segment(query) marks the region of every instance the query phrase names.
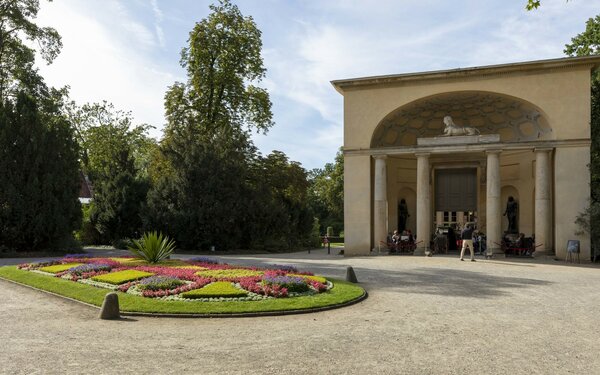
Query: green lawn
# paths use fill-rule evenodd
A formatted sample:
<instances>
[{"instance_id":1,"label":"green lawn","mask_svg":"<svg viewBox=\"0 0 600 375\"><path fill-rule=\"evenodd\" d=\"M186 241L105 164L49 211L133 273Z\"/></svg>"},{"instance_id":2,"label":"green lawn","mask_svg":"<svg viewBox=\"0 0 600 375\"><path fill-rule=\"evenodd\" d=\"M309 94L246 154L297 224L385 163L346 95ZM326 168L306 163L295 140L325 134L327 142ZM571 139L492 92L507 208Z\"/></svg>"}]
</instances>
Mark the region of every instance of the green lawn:
<instances>
[{"instance_id":1,"label":"green lawn","mask_svg":"<svg viewBox=\"0 0 600 375\"><path fill-rule=\"evenodd\" d=\"M121 312L159 313L178 314L231 314L265 312L273 312L289 310L300 310L330 306L352 301L364 296L365 290L358 285L338 280L332 280L334 286L330 291L310 296L271 299L258 301L212 302L203 302L167 301L141 297L118 292ZM15 265L0 267L0 277L61 295L94 305L101 306L105 295L112 291L71 281L17 269Z\"/></svg>"}]
</instances>

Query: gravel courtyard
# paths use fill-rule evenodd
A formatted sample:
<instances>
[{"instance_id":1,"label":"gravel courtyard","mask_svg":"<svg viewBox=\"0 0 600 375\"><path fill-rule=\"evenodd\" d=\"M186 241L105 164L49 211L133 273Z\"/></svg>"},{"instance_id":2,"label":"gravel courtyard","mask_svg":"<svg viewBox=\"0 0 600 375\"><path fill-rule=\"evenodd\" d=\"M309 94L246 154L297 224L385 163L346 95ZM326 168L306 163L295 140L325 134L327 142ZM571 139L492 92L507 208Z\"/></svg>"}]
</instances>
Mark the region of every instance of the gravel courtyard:
<instances>
[{"instance_id":1,"label":"gravel courtyard","mask_svg":"<svg viewBox=\"0 0 600 375\"><path fill-rule=\"evenodd\" d=\"M320 252L230 257L220 257L226 262L291 264L326 276L344 278L347 266L353 266L361 284L369 293L369 299L353 306L319 313L260 318L190 319L131 317L116 321L99 321L96 309L0 280L0 372L8 374L110 374L114 373L159 374L476 374L600 374L599 342L600 268L593 265L569 265L550 259L522 260L501 258L461 262L454 256L423 257L407 256L380 256L345 258Z\"/></svg>"}]
</instances>

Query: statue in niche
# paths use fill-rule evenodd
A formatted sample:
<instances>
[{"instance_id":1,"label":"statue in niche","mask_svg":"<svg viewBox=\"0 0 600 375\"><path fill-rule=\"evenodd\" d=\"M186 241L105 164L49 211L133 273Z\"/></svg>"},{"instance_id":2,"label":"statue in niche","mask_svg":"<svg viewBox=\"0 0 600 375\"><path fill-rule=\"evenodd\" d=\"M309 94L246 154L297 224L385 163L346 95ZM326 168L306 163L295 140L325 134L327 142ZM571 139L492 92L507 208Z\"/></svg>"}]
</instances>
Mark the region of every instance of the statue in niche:
<instances>
[{"instance_id":1,"label":"statue in niche","mask_svg":"<svg viewBox=\"0 0 600 375\"><path fill-rule=\"evenodd\" d=\"M467 126L459 126L455 124L451 116L445 116L443 120L445 127L443 136L450 136L477 135L481 134L479 130L473 127Z\"/></svg>"},{"instance_id":2,"label":"statue in niche","mask_svg":"<svg viewBox=\"0 0 600 375\"><path fill-rule=\"evenodd\" d=\"M508 228L507 233L518 233L517 221L518 213L518 204L515 199L511 196L509 196L508 199L505 211L502 216L507 216L508 222Z\"/></svg>"},{"instance_id":3,"label":"statue in niche","mask_svg":"<svg viewBox=\"0 0 600 375\"><path fill-rule=\"evenodd\" d=\"M406 202L404 198L403 199L402 198L398 207L398 229L400 233L407 229L406 226L407 220L410 215L408 211L407 203Z\"/></svg>"}]
</instances>

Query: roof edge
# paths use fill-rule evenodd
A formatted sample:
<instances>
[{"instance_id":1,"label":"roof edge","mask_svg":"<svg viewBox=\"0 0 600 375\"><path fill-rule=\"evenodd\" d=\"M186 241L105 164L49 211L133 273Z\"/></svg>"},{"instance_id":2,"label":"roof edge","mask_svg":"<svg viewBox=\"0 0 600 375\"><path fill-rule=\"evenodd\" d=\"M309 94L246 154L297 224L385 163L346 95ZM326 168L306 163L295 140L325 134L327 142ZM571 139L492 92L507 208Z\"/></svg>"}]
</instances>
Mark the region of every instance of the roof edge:
<instances>
[{"instance_id":1,"label":"roof edge","mask_svg":"<svg viewBox=\"0 0 600 375\"><path fill-rule=\"evenodd\" d=\"M444 78L453 78L463 76L477 76L493 74L552 69L579 66L589 66L591 71L600 67L600 55L592 56L570 57L522 62L473 67L421 72L377 76L361 77L348 79L334 80L330 82L339 93L343 94L345 89L384 84L391 84L399 82L418 81Z\"/></svg>"}]
</instances>

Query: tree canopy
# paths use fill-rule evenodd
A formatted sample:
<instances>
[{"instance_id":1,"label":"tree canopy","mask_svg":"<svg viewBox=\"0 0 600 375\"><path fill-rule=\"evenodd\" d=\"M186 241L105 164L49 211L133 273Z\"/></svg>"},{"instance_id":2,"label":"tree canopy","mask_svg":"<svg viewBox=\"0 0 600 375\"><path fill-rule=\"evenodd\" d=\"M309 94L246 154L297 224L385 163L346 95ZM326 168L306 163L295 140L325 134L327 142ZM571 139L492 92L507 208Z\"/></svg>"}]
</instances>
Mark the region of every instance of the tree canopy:
<instances>
[{"instance_id":1,"label":"tree canopy","mask_svg":"<svg viewBox=\"0 0 600 375\"><path fill-rule=\"evenodd\" d=\"M282 248L294 246L302 242L310 233L313 220L304 198L307 192L306 172L298 163L292 162L283 153L275 151L264 158L259 154L250 137L252 131L265 133L273 125L270 99L267 91L257 85L265 76L266 71L263 64L261 33L252 18L243 16L237 7L228 0L210 6L211 13L195 25L181 54L181 65L187 72L186 83L177 82L169 88L165 96L166 128L158 153L154 153L153 166L150 172L154 185L148 196L147 226L167 232L184 248L207 248L213 245L220 249L242 247L262 248L271 243Z\"/></svg>"},{"instance_id":2,"label":"tree canopy","mask_svg":"<svg viewBox=\"0 0 600 375\"><path fill-rule=\"evenodd\" d=\"M593 250L600 248L600 231L598 231L598 224L600 221L600 69L592 73L591 92L591 145L590 149L591 199L590 206L582 213L577 218L576 223L580 225L584 232L590 234L594 256L598 258L598 250ZM564 52L570 56L577 56L600 55L600 14L595 17L587 20L585 30L571 39L571 43L566 45Z\"/></svg>"},{"instance_id":3,"label":"tree canopy","mask_svg":"<svg viewBox=\"0 0 600 375\"><path fill-rule=\"evenodd\" d=\"M314 169L310 174L309 201L322 226L321 231L329 226L333 227L335 232L343 231L344 211L344 163L343 154L341 148L336 155L334 163L327 163L323 169Z\"/></svg>"},{"instance_id":4,"label":"tree canopy","mask_svg":"<svg viewBox=\"0 0 600 375\"><path fill-rule=\"evenodd\" d=\"M253 84L265 78L265 71L261 54L262 44L260 31L251 17L244 17L236 6L224 0L217 5L210 5L211 14L205 19L197 23L190 33L189 45L181 51L181 64L187 71L188 79L186 83L176 83L170 87L165 96L165 107L167 120L166 137L170 139L187 133L196 138L200 137L207 142L215 142L222 146L227 145L248 146L247 133L252 129L265 132L273 125L270 100L267 91Z\"/></svg>"},{"instance_id":5,"label":"tree canopy","mask_svg":"<svg viewBox=\"0 0 600 375\"><path fill-rule=\"evenodd\" d=\"M60 115L41 111L35 99L21 91L13 102L7 101L0 105L0 177L0 246L21 251L31 251L57 248L68 246L72 231L80 226L81 208L77 198L79 190L78 148L68 121Z\"/></svg>"},{"instance_id":6,"label":"tree canopy","mask_svg":"<svg viewBox=\"0 0 600 375\"><path fill-rule=\"evenodd\" d=\"M8 97L16 97L18 91L24 91L33 96L43 96L48 95L48 90L37 70L34 66L35 60L35 50L27 45L23 39L27 39L39 46L39 52L47 63L51 63L58 55L62 46L61 37L55 29L48 27L41 27L33 22L36 17L40 7L39 0L5 0L0 3L0 103Z\"/></svg>"}]
</instances>

